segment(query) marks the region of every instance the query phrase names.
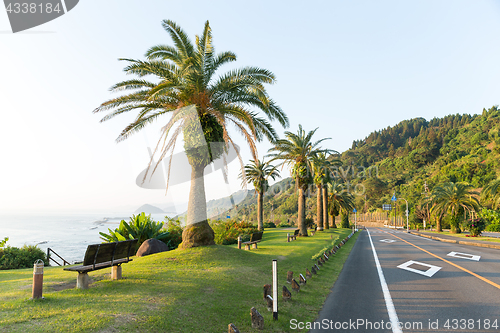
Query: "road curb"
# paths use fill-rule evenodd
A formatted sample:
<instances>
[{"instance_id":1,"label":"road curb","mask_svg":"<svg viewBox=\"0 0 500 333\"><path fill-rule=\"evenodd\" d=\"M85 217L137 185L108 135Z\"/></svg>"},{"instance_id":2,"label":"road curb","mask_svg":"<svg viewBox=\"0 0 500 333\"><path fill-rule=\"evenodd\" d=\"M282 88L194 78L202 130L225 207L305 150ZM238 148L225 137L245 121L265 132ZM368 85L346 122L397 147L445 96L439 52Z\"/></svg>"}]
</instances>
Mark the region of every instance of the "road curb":
<instances>
[{"instance_id":1,"label":"road curb","mask_svg":"<svg viewBox=\"0 0 500 333\"><path fill-rule=\"evenodd\" d=\"M500 245L494 244L479 243L475 242L456 240L446 239L434 236L422 234L422 233L410 231L411 234L435 240L449 243L453 243L463 245L474 246L488 248L500 249Z\"/></svg>"}]
</instances>

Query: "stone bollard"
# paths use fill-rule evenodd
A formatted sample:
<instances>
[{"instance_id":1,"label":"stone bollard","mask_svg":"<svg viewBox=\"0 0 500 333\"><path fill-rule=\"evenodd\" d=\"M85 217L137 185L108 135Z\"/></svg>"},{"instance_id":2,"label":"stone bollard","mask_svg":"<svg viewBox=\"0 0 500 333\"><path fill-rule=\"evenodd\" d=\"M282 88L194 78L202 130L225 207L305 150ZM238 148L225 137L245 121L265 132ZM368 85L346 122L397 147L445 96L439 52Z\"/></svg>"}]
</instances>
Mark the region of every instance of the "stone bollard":
<instances>
[{"instance_id":1,"label":"stone bollard","mask_svg":"<svg viewBox=\"0 0 500 333\"><path fill-rule=\"evenodd\" d=\"M241 236L238 236L238 249L242 249L241 248L242 243Z\"/></svg>"},{"instance_id":2,"label":"stone bollard","mask_svg":"<svg viewBox=\"0 0 500 333\"><path fill-rule=\"evenodd\" d=\"M306 278L311 278L312 276L311 270L310 272L309 269L306 268Z\"/></svg>"},{"instance_id":3,"label":"stone bollard","mask_svg":"<svg viewBox=\"0 0 500 333\"><path fill-rule=\"evenodd\" d=\"M290 235L291 234L287 233L287 242L290 242Z\"/></svg>"},{"instance_id":4,"label":"stone bollard","mask_svg":"<svg viewBox=\"0 0 500 333\"><path fill-rule=\"evenodd\" d=\"M267 303L267 307L268 311L273 311L273 299L271 295L267 295L266 299Z\"/></svg>"},{"instance_id":5,"label":"stone bollard","mask_svg":"<svg viewBox=\"0 0 500 333\"><path fill-rule=\"evenodd\" d=\"M300 285L305 285L306 283L306 279L302 274L298 275L300 276L300 280L299 281Z\"/></svg>"},{"instance_id":6,"label":"stone bollard","mask_svg":"<svg viewBox=\"0 0 500 333\"><path fill-rule=\"evenodd\" d=\"M42 295L43 291L43 281L44 265L43 260L39 259L35 261L34 265L33 278L32 295L32 299L39 299L44 297Z\"/></svg>"},{"instance_id":7,"label":"stone bollard","mask_svg":"<svg viewBox=\"0 0 500 333\"><path fill-rule=\"evenodd\" d=\"M287 283L291 283L290 284L292 283L293 275L293 271L288 271L287 274Z\"/></svg>"},{"instance_id":8,"label":"stone bollard","mask_svg":"<svg viewBox=\"0 0 500 333\"><path fill-rule=\"evenodd\" d=\"M312 274L315 274L316 276L317 272L314 266L313 265L311 270ZM307 275L307 272L306 273Z\"/></svg>"},{"instance_id":9,"label":"stone bollard","mask_svg":"<svg viewBox=\"0 0 500 333\"><path fill-rule=\"evenodd\" d=\"M292 296L291 292L290 292L286 286L283 286L282 296L285 301L291 300Z\"/></svg>"},{"instance_id":10,"label":"stone bollard","mask_svg":"<svg viewBox=\"0 0 500 333\"><path fill-rule=\"evenodd\" d=\"M300 290L300 286L294 278L292 281L292 290L296 291L297 292L301 291Z\"/></svg>"},{"instance_id":11,"label":"stone bollard","mask_svg":"<svg viewBox=\"0 0 500 333\"><path fill-rule=\"evenodd\" d=\"M316 270L319 271L320 269L317 264L315 264Z\"/></svg>"},{"instance_id":12,"label":"stone bollard","mask_svg":"<svg viewBox=\"0 0 500 333\"><path fill-rule=\"evenodd\" d=\"M228 326L228 333L240 333L240 332L236 327L234 324L230 323Z\"/></svg>"},{"instance_id":13,"label":"stone bollard","mask_svg":"<svg viewBox=\"0 0 500 333\"><path fill-rule=\"evenodd\" d=\"M252 328L254 328L262 330L264 327L264 319L262 315L253 307L251 309L251 322Z\"/></svg>"},{"instance_id":14,"label":"stone bollard","mask_svg":"<svg viewBox=\"0 0 500 333\"><path fill-rule=\"evenodd\" d=\"M272 292L272 286L269 284L265 284L263 288L263 298L266 299L267 299L267 296L270 296Z\"/></svg>"}]
</instances>

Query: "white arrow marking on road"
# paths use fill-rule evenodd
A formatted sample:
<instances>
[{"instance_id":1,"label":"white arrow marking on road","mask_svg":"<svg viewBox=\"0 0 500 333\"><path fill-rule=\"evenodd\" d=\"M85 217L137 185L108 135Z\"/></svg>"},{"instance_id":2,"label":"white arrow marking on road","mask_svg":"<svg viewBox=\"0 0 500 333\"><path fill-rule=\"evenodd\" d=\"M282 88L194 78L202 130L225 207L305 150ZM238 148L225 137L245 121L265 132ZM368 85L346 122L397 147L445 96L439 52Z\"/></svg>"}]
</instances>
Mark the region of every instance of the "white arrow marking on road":
<instances>
[{"instance_id":1,"label":"white arrow marking on road","mask_svg":"<svg viewBox=\"0 0 500 333\"><path fill-rule=\"evenodd\" d=\"M384 240L380 240L380 242L391 243L396 242L396 240L388 239L382 239Z\"/></svg>"},{"instance_id":2,"label":"white arrow marking on road","mask_svg":"<svg viewBox=\"0 0 500 333\"><path fill-rule=\"evenodd\" d=\"M456 252L453 251L446 255L453 257L464 259L472 260L476 261L480 261L481 256L468 254L464 253Z\"/></svg>"},{"instance_id":3,"label":"white arrow marking on road","mask_svg":"<svg viewBox=\"0 0 500 333\"><path fill-rule=\"evenodd\" d=\"M398 266L396 267L406 270L423 275L429 277L431 277L443 267L440 267L411 260ZM414 264L429 267L429 269L425 271L424 271L409 267L410 266Z\"/></svg>"}]
</instances>

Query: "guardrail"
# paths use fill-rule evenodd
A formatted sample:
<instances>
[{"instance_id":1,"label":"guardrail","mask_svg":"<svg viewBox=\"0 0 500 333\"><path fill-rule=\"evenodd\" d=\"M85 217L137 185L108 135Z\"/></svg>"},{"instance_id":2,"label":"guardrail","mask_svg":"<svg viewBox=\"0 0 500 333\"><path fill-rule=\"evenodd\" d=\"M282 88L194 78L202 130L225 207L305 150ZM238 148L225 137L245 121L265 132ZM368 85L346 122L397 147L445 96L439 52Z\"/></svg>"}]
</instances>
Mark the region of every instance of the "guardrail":
<instances>
[{"instance_id":1,"label":"guardrail","mask_svg":"<svg viewBox=\"0 0 500 333\"><path fill-rule=\"evenodd\" d=\"M51 260L58 265L61 266L70 265L70 263L63 258L50 248L47 248L47 259L49 263L49 265ZM51 257L51 252L58 257L58 258L62 260L63 264L64 265L62 265L57 261Z\"/></svg>"}]
</instances>

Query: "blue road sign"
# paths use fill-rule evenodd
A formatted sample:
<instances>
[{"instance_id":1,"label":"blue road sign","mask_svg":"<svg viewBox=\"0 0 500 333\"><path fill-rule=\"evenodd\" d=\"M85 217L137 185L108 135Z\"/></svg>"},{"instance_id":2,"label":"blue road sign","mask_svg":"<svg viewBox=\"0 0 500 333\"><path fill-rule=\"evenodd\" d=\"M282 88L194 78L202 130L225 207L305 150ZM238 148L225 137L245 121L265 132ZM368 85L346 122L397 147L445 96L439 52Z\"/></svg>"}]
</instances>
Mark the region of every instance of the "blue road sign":
<instances>
[{"instance_id":1,"label":"blue road sign","mask_svg":"<svg viewBox=\"0 0 500 333\"><path fill-rule=\"evenodd\" d=\"M395 195L393 195L391 199L391 201L397 201L397 199Z\"/></svg>"},{"instance_id":2,"label":"blue road sign","mask_svg":"<svg viewBox=\"0 0 500 333\"><path fill-rule=\"evenodd\" d=\"M354 208L353 211L355 214L357 212L356 208Z\"/></svg>"}]
</instances>

